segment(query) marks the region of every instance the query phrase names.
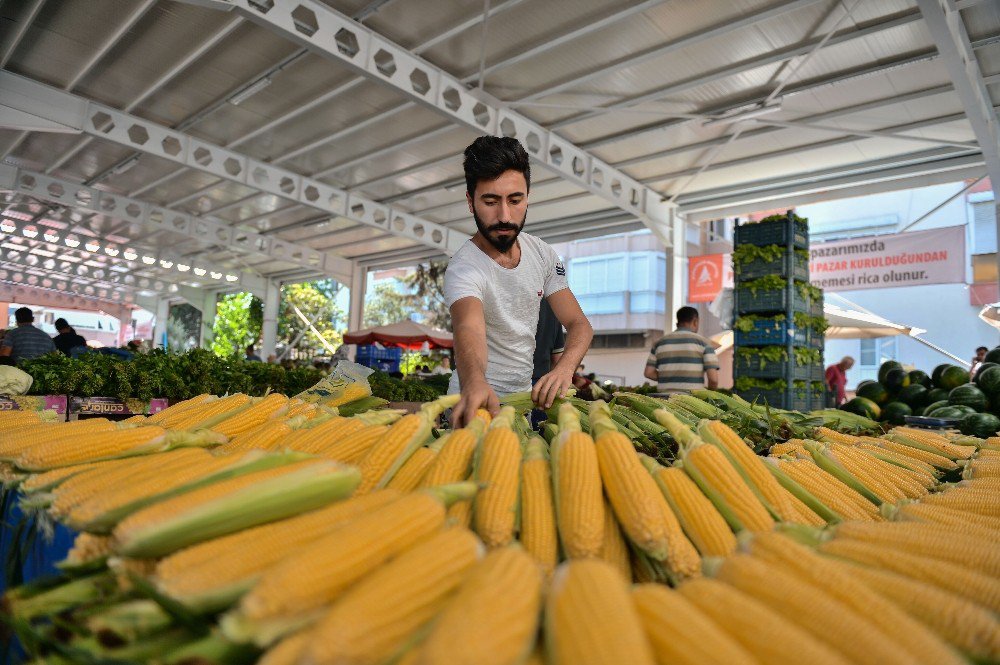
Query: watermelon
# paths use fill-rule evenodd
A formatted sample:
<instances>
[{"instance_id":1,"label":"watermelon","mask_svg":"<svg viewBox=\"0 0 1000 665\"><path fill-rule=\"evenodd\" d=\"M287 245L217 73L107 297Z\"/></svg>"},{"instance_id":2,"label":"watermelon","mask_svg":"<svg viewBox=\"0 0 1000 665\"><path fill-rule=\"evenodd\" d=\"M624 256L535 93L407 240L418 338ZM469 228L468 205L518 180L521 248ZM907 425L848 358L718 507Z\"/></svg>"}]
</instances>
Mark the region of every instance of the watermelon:
<instances>
[{"instance_id":1,"label":"watermelon","mask_svg":"<svg viewBox=\"0 0 1000 665\"><path fill-rule=\"evenodd\" d=\"M956 387L949 394L949 405L954 406L967 406L978 412L986 411L988 403L986 395L977 387L971 383L966 384Z\"/></svg>"},{"instance_id":2,"label":"watermelon","mask_svg":"<svg viewBox=\"0 0 1000 665\"><path fill-rule=\"evenodd\" d=\"M941 408L948 407L948 403L947 399L943 399L932 403L925 407L924 411L924 415L929 415L937 409Z\"/></svg>"},{"instance_id":3,"label":"watermelon","mask_svg":"<svg viewBox=\"0 0 1000 665\"><path fill-rule=\"evenodd\" d=\"M996 347L987 353L984 359L984 362L989 362L996 363L1000 364L1000 347Z\"/></svg>"},{"instance_id":4,"label":"watermelon","mask_svg":"<svg viewBox=\"0 0 1000 665\"><path fill-rule=\"evenodd\" d=\"M882 420L895 425L901 425L905 424L905 416L914 414L911 407L903 402L894 401L886 404L882 411Z\"/></svg>"},{"instance_id":5,"label":"watermelon","mask_svg":"<svg viewBox=\"0 0 1000 665\"><path fill-rule=\"evenodd\" d=\"M983 362L976 367L975 372L976 372L975 376L978 376L978 374L989 367L1000 366L1000 364L992 362Z\"/></svg>"},{"instance_id":6,"label":"watermelon","mask_svg":"<svg viewBox=\"0 0 1000 665\"><path fill-rule=\"evenodd\" d=\"M951 390L969 382L970 379L968 371L958 366L950 365L942 372L937 386L947 390Z\"/></svg>"},{"instance_id":7,"label":"watermelon","mask_svg":"<svg viewBox=\"0 0 1000 665\"><path fill-rule=\"evenodd\" d=\"M990 398L996 400L1000 395L1000 365L993 365L977 372L974 384Z\"/></svg>"},{"instance_id":8,"label":"watermelon","mask_svg":"<svg viewBox=\"0 0 1000 665\"><path fill-rule=\"evenodd\" d=\"M933 412L925 411L925 416L934 418L957 419L965 415L960 408L948 406L946 407L941 407L934 410Z\"/></svg>"},{"instance_id":9,"label":"watermelon","mask_svg":"<svg viewBox=\"0 0 1000 665\"><path fill-rule=\"evenodd\" d=\"M973 407L966 405L952 405L948 408L956 409L962 416L972 414L977 412Z\"/></svg>"},{"instance_id":10,"label":"watermelon","mask_svg":"<svg viewBox=\"0 0 1000 665\"><path fill-rule=\"evenodd\" d=\"M996 435L1000 429L1000 418L992 414L984 413L976 413L964 416L959 422L959 429L962 434L973 436L985 439Z\"/></svg>"},{"instance_id":11,"label":"watermelon","mask_svg":"<svg viewBox=\"0 0 1000 665\"><path fill-rule=\"evenodd\" d=\"M856 397L850 400L840 407L843 410L875 420L879 419L881 411L878 405L869 399L862 397Z\"/></svg>"},{"instance_id":12,"label":"watermelon","mask_svg":"<svg viewBox=\"0 0 1000 665\"><path fill-rule=\"evenodd\" d=\"M909 375L910 385L923 385L924 387L929 389L931 386L931 379L926 373L920 370L913 370L908 373Z\"/></svg>"},{"instance_id":13,"label":"watermelon","mask_svg":"<svg viewBox=\"0 0 1000 665\"><path fill-rule=\"evenodd\" d=\"M902 365L896 361L890 360L883 363L880 367L878 373L878 382L886 386L885 377L889 372L895 369L902 370Z\"/></svg>"},{"instance_id":14,"label":"watermelon","mask_svg":"<svg viewBox=\"0 0 1000 665\"><path fill-rule=\"evenodd\" d=\"M902 389L910 385L910 381L909 374L904 370L900 368L889 369L884 378L879 382L886 387L890 394L896 394Z\"/></svg>"},{"instance_id":15,"label":"watermelon","mask_svg":"<svg viewBox=\"0 0 1000 665\"><path fill-rule=\"evenodd\" d=\"M872 382L859 384L855 391L857 396L866 398L880 405L887 403L889 400L889 392L883 385L877 382L871 381Z\"/></svg>"},{"instance_id":16,"label":"watermelon","mask_svg":"<svg viewBox=\"0 0 1000 665\"><path fill-rule=\"evenodd\" d=\"M937 387L940 387L940 378L943 373L947 368L952 365L945 363L939 365L935 367L931 374L932 384Z\"/></svg>"},{"instance_id":17,"label":"watermelon","mask_svg":"<svg viewBox=\"0 0 1000 665\"><path fill-rule=\"evenodd\" d=\"M859 382L856 387L855 392L863 387L863 386L875 383L877 382L871 379L867 379Z\"/></svg>"},{"instance_id":18,"label":"watermelon","mask_svg":"<svg viewBox=\"0 0 1000 665\"><path fill-rule=\"evenodd\" d=\"M926 387L918 383L909 385L901 389L896 396L896 400L904 403L915 409L916 408L924 406L929 403L928 398L928 391Z\"/></svg>"},{"instance_id":19,"label":"watermelon","mask_svg":"<svg viewBox=\"0 0 1000 665\"><path fill-rule=\"evenodd\" d=\"M950 391L939 388L932 388L928 393L928 400L933 403L933 402L944 401L946 402L948 398L948 394Z\"/></svg>"}]
</instances>

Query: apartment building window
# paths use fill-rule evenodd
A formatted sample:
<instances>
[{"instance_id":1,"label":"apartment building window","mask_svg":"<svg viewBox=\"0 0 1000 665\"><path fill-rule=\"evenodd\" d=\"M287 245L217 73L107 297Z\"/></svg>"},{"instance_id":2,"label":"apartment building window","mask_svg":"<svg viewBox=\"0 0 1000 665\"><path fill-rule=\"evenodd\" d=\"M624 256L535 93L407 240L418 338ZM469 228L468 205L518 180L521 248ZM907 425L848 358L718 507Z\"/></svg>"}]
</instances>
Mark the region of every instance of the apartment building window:
<instances>
[{"instance_id":1,"label":"apartment building window","mask_svg":"<svg viewBox=\"0 0 1000 665\"><path fill-rule=\"evenodd\" d=\"M858 356L854 367L848 377L849 384L853 385L860 381L868 379L877 380L878 370L883 362L896 359L898 347L896 338L892 338L868 339L860 339ZM828 358L827 364L839 363L840 358Z\"/></svg>"},{"instance_id":2,"label":"apartment building window","mask_svg":"<svg viewBox=\"0 0 1000 665\"><path fill-rule=\"evenodd\" d=\"M993 200L972 203L973 216L972 251L973 255L997 253L996 205Z\"/></svg>"},{"instance_id":3,"label":"apartment building window","mask_svg":"<svg viewBox=\"0 0 1000 665\"><path fill-rule=\"evenodd\" d=\"M626 313L626 291L629 295L629 310L633 313L662 313L664 309L664 288L666 277L666 261L664 255L654 252L635 252L595 256L572 259L569 266L569 282L585 313L589 315Z\"/></svg>"}]
</instances>

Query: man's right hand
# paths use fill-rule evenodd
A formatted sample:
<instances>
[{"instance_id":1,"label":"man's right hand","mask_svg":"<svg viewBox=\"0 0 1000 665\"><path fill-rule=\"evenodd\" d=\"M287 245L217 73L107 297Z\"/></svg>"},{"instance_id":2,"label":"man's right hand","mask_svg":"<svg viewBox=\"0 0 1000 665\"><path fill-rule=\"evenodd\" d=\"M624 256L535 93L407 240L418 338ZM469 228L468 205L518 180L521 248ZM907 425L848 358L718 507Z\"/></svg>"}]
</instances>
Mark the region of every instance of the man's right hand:
<instances>
[{"instance_id":1,"label":"man's right hand","mask_svg":"<svg viewBox=\"0 0 1000 665\"><path fill-rule=\"evenodd\" d=\"M462 385L461 398L453 410L450 418L453 429L463 427L473 420L477 410L481 407L487 409L492 416L498 415L500 408L499 399L494 390L485 382L479 382L469 386Z\"/></svg>"}]
</instances>

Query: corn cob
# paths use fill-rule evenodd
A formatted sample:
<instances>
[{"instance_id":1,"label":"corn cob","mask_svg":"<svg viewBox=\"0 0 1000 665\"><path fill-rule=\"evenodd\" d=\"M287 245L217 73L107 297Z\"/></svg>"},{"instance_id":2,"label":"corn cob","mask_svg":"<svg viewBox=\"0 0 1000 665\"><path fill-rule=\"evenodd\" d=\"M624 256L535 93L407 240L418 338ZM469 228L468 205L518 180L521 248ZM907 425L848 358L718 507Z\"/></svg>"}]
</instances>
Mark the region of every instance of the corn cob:
<instances>
[{"instance_id":1,"label":"corn cob","mask_svg":"<svg viewBox=\"0 0 1000 665\"><path fill-rule=\"evenodd\" d=\"M80 533L75 538L72 546L65 559L56 565L63 571L78 571L82 569L98 569L103 566L107 559L112 553L112 545L110 537L84 533Z\"/></svg>"},{"instance_id":2,"label":"corn cob","mask_svg":"<svg viewBox=\"0 0 1000 665\"><path fill-rule=\"evenodd\" d=\"M215 612L227 607L248 591L265 572L299 550L354 519L379 509L401 496L398 491L385 489L360 497L345 500L317 510L208 541L177 552L160 561L156 569L157 586L161 592L199 613ZM235 560L226 554L241 551L254 551L254 556Z\"/></svg>"},{"instance_id":3,"label":"corn cob","mask_svg":"<svg viewBox=\"0 0 1000 665\"><path fill-rule=\"evenodd\" d=\"M983 447L979 450L975 457L977 459L1000 459L1000 449L992 449ZM997 441L996 445L1000 446L1000 437L993 437L988 441Z\"/></svg>"},{"instance_id":4,"label":"corn cob","mask_svg":"<svg viewBox=\"0 0 1000 665\"><path fill-rule=\"evenodd\" d=\"M929 489L936 483L938 472L936 468L927 463L883 447L874 443L862 443L855 447L879 459L896 465L911 472L910 476L916 479Z\"/></svg>"},{"instance_id":5,"label":"corn cob","mask_svg":"<svg viewBox=\"0 0 1000 665\"><path fill-rule=\"evenodd\" d=\"M926 494L928 489L926 480L921 479L919 475L912 471L890 463L878 458L864 450L840 446L835 448L839 460L850 470L858 476L864 475L876 481L890 490L880 499L889 500L903 498L918 498ZM929 484L932 488L935 483L932 477Z\"/></svg>"},{"instance_id":6,"label":"corn cob","mask_svg":"<svg viewBox=\"0 0 1000 665\"><path fill-rule=\"evenodd\" d=\"M782 460L769 457L762 458L768 471L774 475L779 484L792 497L792 501L802 517L802 523L810 525L820 525L820 523L836 523L843 517L821 501L819 497L811 492L779 468ZM805 460L796 460L796 462L805 461L811 463L811 459ZM808 452L805 457L809 457Z\"/></svg>"},{"instance_id":7,"label":"corn cob","mask_svg":"<svg viewBox=\"0 0 1000 665\"><path fill-rule=\"evenodd\" d=\"M128 456L146 454L164 449L167 443L165 430L154 426L138 428L92 433L86 436L74 436L70 439L57 439L33 446L24 450L14 463L21 469L38 471Z\"/></svg>"},{"instance_id":8,"label":"corn cob","mask_svg":"<svg viewBox=\"0 0 1000 665\"><path fill-rule=\"evenodd\" d=\"M491 551L472 571L435 622L433 629L420 649L415 662L419 665L514 665L521 662L534 647L541 601L541 574L534 560L516 545Z\"/></svg>"},{"instance_id":9,"label":"corn cob","mask_svg":"<svg viewBox=\"0 0 1000 665\"><path fill-rule=\"evenodd\" d=\"M446 503L472 496L476 488L472 483L463 483L408 494L321 537L266 572L252 590L242 598L237 612L223 618L222 627L227 636L237 641L254 641L263 646L315 620L323 611L323 606L334 600L347 588L385 563L441 529L445 522Z\"/></svg>"},{"instance_id":10,"label":"corn cob","mask_svg":"<svg viewBox=\"0 0 1000 665\"><path fill-rule=\"evenodd\" d=\"M273 420L262 424L259 428L236 435L225 444L216 448L213 452L220 455L245 452L251 450L269 450L278 447L293 430L286 422Z\"/></svg>"},{"instance_id":11,"label":"corn cob","mask_svg":"<svg viewBox=\"0 0 1000 665\"><path fill-rule=\"evenodd\" d=\"M836 431L822 426L817 428L814 433L815 440L827 443L838 443L848 445L855 445L859 442L859 437Z\"/></svg>"},{"instance_id":12,"label":"corn cob","mask_svg":"<svg viewBox=\"0 0 1000 665\"><path fill-rule=\"evenodd\" d=\"M384 437L375 443L358 463L362 478L361 484L356 491L360 494L385 486L399 468L410 456L430 435L435 420L444 410L456 404L461 395L449 395L424 405L420 413L406 416L394 423Z\"/></svg>"},{"instance_id":13,"label":"corn cob","mask_svg":"<svg viewBox=\"0 0 1000 665\"><path fill-rule=\"evenodd\" d=\"M670 526L680 527L654 479L644 466L630 440L616 429L610 417L607 405L603 402L594 402L590 414L601 479L615 516L624 531L635 545L657 560L667 559L673 544L671 540L681 535L678 528L671 532Z\"/></svg>"},{"instance_id":14,"label":"corn cob","mask_svg":"<svg viewBox=\"0 0 1000 665\"><path fill-rule=\"evenodd\" d=\"M288 455L289 463L278 467L219 481L165 500L134 513L118 524L114 531L120 553L135 557L159 557L195 543L308 511L349 495L359 482L358 470L325 460L310 460L296 461L296 456Z\"/></svg>"},{"instance_id":15,"label":"corn cob","mask_svg":"<svg viewBox=\"0 0 1000 665\"><path fill-rule=\"evenodd\" d=\"M116 424L103 418L95 418L41 428L32 425L22 432L6 432L0 440L0 461L14 461L24 452L32 447L43 445L49 442L84 437L101 432L110 432L118 429Z\"/></svg>"},{"instance_id":16,"label":"corn cob","mask_svg":"<svg viewBox=\"0 0 1000 665\"><path fill-rule=\"evenodd\" d=\"M447 519L450 524L467 528L471 528L473 512L472 499L459 501L449 507L447 513ZM470 476L469 481L473 480Z\"/></svg>"},{"instance_id":17,"label":"corn cob","mask_svg":"<svg viewBox=\"0 0 1000 665\"><path fill-rule=\"evenodd\" d=\"M307 628L287 636L266 651L257 662L256 665L297 665L302 662L302 657L313 637L312 630Z\"/></svg>"},{"instance_id":18,"label":"corn cob","mask_svg":"<svg viewBox=\"0 0 1000 665\"><path fill-rule=\"evenodd\" d=\"M421 488L463 481L468 477L471 468L473 456L480 439L485 429L485 421L477 416L467 427L448 433L440 439L444 441L442 448L428 469L420 484Z\"/></svg>"},{"instance_id":19,"label":"corn cob","mask_svg":"<svg viewBox=\"0 0 1000 665\"><path fill-rule=\"evenodd\" d=\"M758 661L770 665L801 665L806 662L812 665L847 665L848 661L838 652L806 631L797 624L790 622L767 605L747 594L717 580L702 578L686 582L679 587L679 593L719 626L724 627L726 632Z\"/></svg>"},{"instance_id":20,"label":"corn cob","mask_svg":"<svg viewBox=\"0 0 1000 665\"><path fill-rule=\"evenodd\" d=\"M1000 622L993 613L959 595L902 575L853 564L830 561L834 565L843 568L845 575L856 579L894 603L955 647L977 661L994 662L1000 659ZM916 631L911 635L917 635L926 631Z\"/></svg>"},{"instance_id":21,"label":"corn cob","mask_svg":"<svg viewBox=\"0 0 1000 665\"><path fill-rule=\"evenodd\" d=\"M319 401L323 406L330 407L335 407L361 399L371 395L371 389L367 381L353 381L345 386L339 393L330 397L325 397Z\"/></svg>"},{"instance_id":22,"label":"corn cob","mask_svg":"<svg viewBox=\"0 0 1000 665\"><path fill-rule=\"evenodd\" d=\"M597 453L594 442L590 435L580 431L578 411L569 403L563 403L559 410L559 420L560 434L552 446L552 463L557 526L562 548L567 558L578 558L599 557L604 539L604 508L601 478Z\"/></svg>"},{"instance_id":23,"label":"corn cob","mask_svg":"<svg viewBox=\"0 0 1000 665\"><path fill-rule=\"evenodd\" d=\"M643 584L632 589L632 598L652 647L658 665L752 665L758 661L737 642L719 625L714 622L681 594L662 585L652 584ZM674 619L683 616L683 622Z\"/></svg>"},{"instance_id":24,"label":"corn cob","mask_svg":"<svg viewBox=\"0 0 1000 665\"><path fill-rule=\"evenodd\" d=\"M338 441L330 441L327 446L313 448L312 453L329 459L349 464L358 464L373 447L377 443L389 434L390 428L384 425L371 425L355 431Z\"/></svg>"},{"instance_id":25,"label":"corn cob","mask_svg":"<svg viewBox=\"0 0 1000 665\"><path fill-rule=\"evenodd\" d=\"M779 569L780 573L793 577L817 588L843 604L910 654L911 658L935 663L960 665L961 659L944 643L907 615L904 611L867 587L834 561L821 555L781 534L773 533L757 534L747 545L755 558Z\"/></svg>"},{"instance_id":26,"label":"corn cob","mask_svg":"<svg viewBox=\"0 0 1000 665\"><path fill-rule=\"evenodd\" d=\"M282 443L286 448L300 452L315 454L319 449L329 449L350 439L351 435L364 429L364 424L360 419L335 416L319 423L293 430Z\"/></svg>"},{"instance_id":27,"label":"corn cob","mask_svg":"<svg viewBox=\"0 0 1000 665\"><path fill-rule=\"evenodd\" d=\"M173 618L152 600L141 599L117 603L86 618L86 629L95 636L103 644L120 644L137 641L141 638L147 638L162 632L170 627Z\"/></svg>"},{"instance_id":28,"label":"corn cob","mask_svg":"<svg viewBox=\"0 0 1000 665\"><path fill-rule=\"evenodd\" d=\"M977 450L974 446L962 446L954 444L941 436L920 430L912 430L905 428L896 428L883 438L899 444L922 450L954 460L967 459Z\"/></svg>"},{"instance_id":29,"label":"corn cob","mask_svg":"<svg viewBox=\"0 0 1000 665\"><path fill-rule=\"evenodd\" d=\"M281 415L288 411L288 397L277 393L270 393L236 415L222 421L213 426L213 430L222 434L229 438L260 427L270 418Z\"/></svg>"},{"instance_id":30,"label":"corn cob","mask_svg":"<svg viewBox=\"0 0 1000 665\"><path fill-rule=\"evenodd\" d=\"M992 518L938 505L928 504L921 502L905 502L896 507L891 513L890 518L899 521L914 521L935 523L959 528L966 527L976 527L992 531L997 531L1000 537L1000 518Z\"/></svg>"},{"instance_id":31,"label":"corn cob","mask_svg":"<svg viewBox=\"0 0 1000 665\"><path fill-rule=\"evenodd\" d=\"M420 448L406 461L389 482L386 487L403 491L410 491L417 488L420 484L429 467L436 457L444 442L438 439L428 445Z\"/></svg>"},{"instance_id":32,"label":"corn cob","mask_svg":"<svg viewBox=\"0 0 1000 665\"><path fill-rule=\"evenodd\" d=\"M877 506L881 504L882 500L876 492L858 477L846 469L842 463L827 445L814 441L806 441L805 446L817 466L843 484L849 487Z\"/></svg>"},{"instance_id":33,"label":"corn cob","mask_svg":"<svg viewBox=\"0 0 1000 665\"><path fill-rule=\"evenodd\" d=\"M469 530L461 528L450 528L439 533L390 562L346 593L318 623L306 653L306 659L315 665L331 665L335 663L353 663L357 665L379 665L401 655L414 634L432 620L482 554L482 545ZM392 603L384 603L387 597L392 597Z\"/></svg>"},{"instance_id":34,"label":"corn cob","mask_svg":"<svg viewBox=\"0 0 1000 665\"><path fill-rule=\"evenodd\" d=\"M558 560L558 546L550 468L547 448L542 438L534 437L527 442L521 468L521 518L520 541L528 553L532 555L541 568L547 580L553 573Z\"/></svg>"},{"instance_id":35,"label":"corn cob","mask_svg":"<svg viewBox=\"0 0 1000 665\"><path fill-rule=\"evenodd\" d=\"M319 407L315 404L303 402L294 398L290 402L288 410L285 415L286 418L290 418L302 416L309 420L321 413Z\"/></svg>"},{"instance_id":36,"label":"corn cob","mask_svg":"<svg viewBox=\"0 0 1000 665\"><path fill-rule=\"evenodd\" d=\"M958 468L957 463L949 458L934 452L906 445L885 438L875 439L879 446L888 450L931 465L936 468L944 470L953 470Z\"/></svg>"},{"instance_id":37,"label":"corn cob","mask_svg":"<svg viewBox=\"0 0 1000 665\"><path fill-rule=\"evenodd\" d=\"M714 577L755 598L842 654L849 661L862 664L879 665L886 663L905 663L911 660L903 647L873 625L868 619L818 586L785 570L780 566L746 555L739 554L723 560L715 572Z\"/></svg>"},{"instance_id":38,"label":"corn cob","mask_svg":"<svg viewBox=\"0 0 1000 665\"><path fill-rule=\"evenodd\" d=\"M956 485L959 488L980 490L991 491L995 493L1000 492L1000 479L994 478L976 478L972 479L959 481Z\"/></svg>"},{"instance_id":39,"label":"corn cob","mask_svg":"<svg viewBox=\"0 0 1000 665\"><path fill-rule=\"evenodd\" d=\"M234 395L204 402L181 412L175 417L165 419L158 424L168 429L189 430L202 428L209 429L219 422L238 414L250 407L251 403L251 398L245 394L239 393Z\"/></svg>"},{"instance_id":40,"label":"corn cob","mask_svg":"<svg viewBox=\"0 0 1000 665\"><path fill-rule=\"evenodd\" d=\"M663 467L650 458L643 456L643 462L654 478L662 494L666 499L680 525L690 541L702 556L727 556L735 550L737 542L726 521L709 499L705 497L686 473L679 467Z\"/></svg>"},{"instance_id":41,"label":"corn cob","mask_svg":"<svg viewBox=\"0 0 1000 665\"><path fill-rule=\"evenodd\" d=\"M968 465L963 473L963 478L969 480L975 479L996 478L1000 478L1000 460L983 459L973 461Z\"/></svg>"},{"instance_id":42,"label":"corn cob","mask_svg":"<svg viewBox=\"0 0 1000 665\"><path fill-rule=\"evenodd\" d=\"M219 399L218 397L205 393L171 405L166 409L162 410L146 419L145 424L150 425L160 425L178 416L189 409L206 404L207 402Z\"/></svg>"},{"instance_id":43,"label":"corn cob","mask_svg":"<svg viewBox=\"0 0 1000 665\"><path fill-rule=\"evenodd\" d=\"M819 551L825 554L896 573L931 584L942 589L961 595L996 612L1000 611L1000 581L976 571L948 562L886 548L875 544L848 540L835 539L819 545Z\"/></svg>"},{"instance_id":44,"label":"corn cob","mask_svg":"<svg viewBox=\"0 0 1000 665\"><path fill-rule=\"evenodd\" d=\"M810 460L798 460L794 461L778 460L777 469L785 474L809 492L838 515L846 519L875 520L881 519L878 509L853 489L841 483L832 476L826 473Z\"/></svg>"},{"instance_id":45,"label":"corn cob","mask_svg":"<svg viewBox=\"0 0 1000 665\"><path fill-rule=\"evenodd\" d=\"M723 452L746 483L755 493L760 501L776 520L793 521L799 520L800 516L786 491L782 488L763 462L731 428L721 421L702 420L698 427L698 432L703 441L716 446Z\"/></svg>"},{"instance_id":46,"label":"corn cob","mask_svg":"<svg viewBox=\"0 0 1000 665\"><path fill-rule=\"evenodd\" d=\"M985 542L977 538L962 533L962 529L939 524L911 522L898 522L879 524L845 522L834 527L834 539L844 539L875 544L891 549L898 549L909 553L967 566L987 574L1000 577L1000 551L996 547L996 543Z\"/></svg>"},{"instance_id":47,"label":"corn cob","mask_svg":"<svg viewBox=\"0 0 1000 665\"><path fill-rule=\"evenodd\" d=\"M517 435L511 428L514 413L512 407L504 407L491 424L489 430L480 442L475 464L475 478L483 488L476 497L473 507L472 520L474 530L488 547L499 547L509 544L514 537L517 519L521 449Z\"/></svg>"},{"instance_id":48,"label":"corn cob","mask_svg":"<svg viewBox=\"0 0 1000 665\"><path fill-rule=\"evenodd\" d=\"M784 455L790 455L794 457L802 458L807 455L804 447L798 442L791 441L773 444L770 448L769 451L770 456L777 457Z\"/></svg>"},{"instance_id":49,"label":"corn cob","mask_svg":"<svg viewBox=\"0 0 1000 665\"><path fill-rule=\"evenodd\" d=\"M624 579L630 582L633 577L631 567L630 552L619 524L610 505L605 500L604 513L604 538L600 554L600 558L614 567L620 572Z\"/></svg>"},{"instance_id":50,"label":"corn cob","mask_svg":"<svg viewBox=\"0 0 1000 665\"><path fill-rule=\"evenodd\" d=\"M63 482L74 476L97 469L108 462L94 462L64 467L40 473L30 475L21 482L18 488L22 494L28 494L52 490Z\"/></svg>"},{"instance_id":51,"label":"corn cob","mask_svg":"<svg viewBox=\"0 0 1000 665\"><path fill-rule=\"evenodd\" d=\"M650 644L643 632L637 611L629 595L628 584L612 566L602 561L592 560L572 560L561 565L556 571L548 597L545 615L545 631L550 665L617 665L623 663L634 665L651 665L655 662Z\"/></svg>"},{"instance_id":52,"label":"corn cob","mask_svg":"<svg viewBox=\"0 0 1000 665\"><path fill-rule=\"evenodd\" d=\"M960 487L937 493L929 494L921 499L922 503L933 505L938 505L967 511L975 514L993 517L1000 517L1000 504L997 500L997 493L992 490L973 487Z\"/></svg>"}]
</instances>

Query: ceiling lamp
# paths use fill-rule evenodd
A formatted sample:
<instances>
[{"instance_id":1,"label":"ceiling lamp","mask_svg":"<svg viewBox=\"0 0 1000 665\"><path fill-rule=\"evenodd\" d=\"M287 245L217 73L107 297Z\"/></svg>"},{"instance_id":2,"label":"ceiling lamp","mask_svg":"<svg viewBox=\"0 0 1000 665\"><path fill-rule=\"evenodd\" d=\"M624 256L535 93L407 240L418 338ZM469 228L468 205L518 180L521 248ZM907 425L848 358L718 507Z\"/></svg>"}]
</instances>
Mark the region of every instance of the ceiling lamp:
<instances>
[{"instance_id":1,"label":"ceiling lamp","mask_svg":"<svg viewBox=\"0 0 1000 665\"><path fill-rule=\"evenodd\" d=\"M123 258L129 261L132 261L136 259L138 255L132 248L126 248L123 253Z\"/></svg>"}]
</instances>

